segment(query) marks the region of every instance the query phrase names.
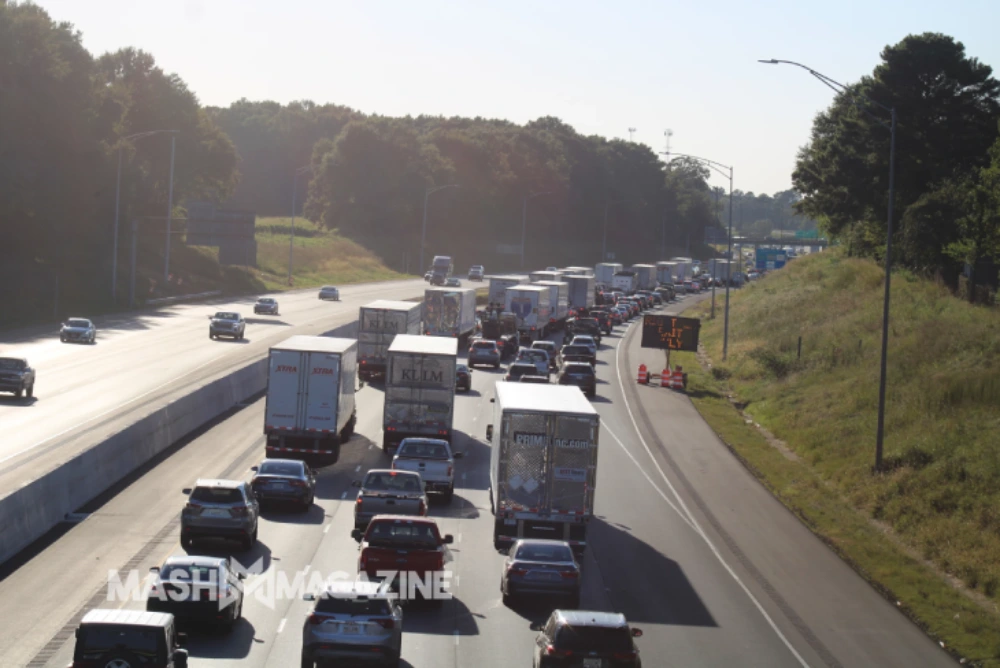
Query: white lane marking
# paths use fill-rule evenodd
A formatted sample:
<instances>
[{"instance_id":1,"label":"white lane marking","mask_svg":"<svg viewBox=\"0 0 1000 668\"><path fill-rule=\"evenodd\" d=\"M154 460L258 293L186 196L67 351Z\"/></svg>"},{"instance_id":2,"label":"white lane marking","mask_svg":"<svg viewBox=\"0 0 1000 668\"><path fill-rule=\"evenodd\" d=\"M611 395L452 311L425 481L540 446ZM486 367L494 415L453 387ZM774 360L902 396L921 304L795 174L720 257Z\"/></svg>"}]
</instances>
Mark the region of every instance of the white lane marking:
<instances>
[{"instance_id":1,"label":"white lane marking","mask_svg":"<svg viewBox=\"0 0 1000 668\"><path fill-rule=\"evenodd\" d=\"M323 532L324 534L328 533L330 529L332 526L332 522L325 526Z\"/></svg>"},{"instance_id":2,"label":"white lane marking","mask_svg":"<svg viewBox=\"0 0 1000 668\"><path fill-rule=\"evenodd\" d=\"M369 450L373 449L374 445L373 443L371 444L369 444L368 449Z\"/></svg>"},{"instance_id":3,"label":"white lane marking","mask_svg":"<svg viewBox=\"0 0 1000 668\"><path fill-rule=\"evenodd\" d=\"M669 480L643 437L628 401L621 373L621 358L622 344L627 336L623 335L619 340L616 350L616 373L619 383L624 405L639 441L680 506L691 521L692 527L703 540L720 563L744 592L759 611L768 624L803 668L809 668L809 665L780 630L761 604L727 562L693 516L681 497Z\"/></svg>"},{"instance_id":4,"label":"white lane marking","mask_svg":"<svg viewBox=\"0 0 1000 668\"><path fill-rule=\"evenodd\" d=\"M344 491L341 496L341 500L345 499L347 494L347 491Z\"/></svg>"},{"instance_id":5,"label":"white lane marking","mask_svg":"<svg viewBox=\"0 0 1000 668\"><path fill-rule=\"evenodd\" d=\"M286 618L282 618L279 623L277 630L277 633L280 634L284 630L286 623Z\"/></svg>"},{"instance_id":6,"label":"white lane marking","mask_svg":"<svg viewBox=\"0 0 1000 668\"><path fill-rule=\"evenodd\" d=\"M458 543L461 543L462 541L462 535L463 534L459 533L456 539Z\"/></svg>"},{"instance_id":7,"label":"white lane marking","mask_svg":"<svg viewBox=\"0 0 1000 668\"><path fill-rule=\"evenodd\" d=\"M360 464L356 466L355 472L359 472L361 468L361 466Z\"/></svg>"},{"instance_id":8,"label":"white lane marking","mask_svg":"<svg viewBox=\"0 0 1000 668\"><path fill-rule=\"evenodd\" d=\"M459 632L460 631L456 630L452 633L454 633L454 643L457 647L459 644Z\"/></svg>"}]
</instances>

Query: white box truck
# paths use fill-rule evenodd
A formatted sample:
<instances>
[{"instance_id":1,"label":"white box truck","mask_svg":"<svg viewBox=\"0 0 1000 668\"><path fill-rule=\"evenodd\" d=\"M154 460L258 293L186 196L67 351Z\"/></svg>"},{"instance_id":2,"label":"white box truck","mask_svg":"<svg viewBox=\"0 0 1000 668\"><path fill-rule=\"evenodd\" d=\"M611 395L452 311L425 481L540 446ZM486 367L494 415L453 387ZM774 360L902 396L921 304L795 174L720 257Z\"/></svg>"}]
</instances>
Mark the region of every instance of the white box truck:
<instances>
[{"instance_id":1,"label":"white box truck","mask_svg":"<svg viewBox=\"0 0 1000 668\"><path fill-rule=\"evenodd\" d=\"M600 263L595 266L594 275L597 283L607 286L611 286L615 274L623 270L623 265L619 263Z\"/></svg>"},{"instance_id":2,"label":"white box truck","mask_svg":"<svg viewBox=\"0 0 1000 668\"><path fill-rule=\"evenodd\" d=\"M656 287L656 266L649 264L634 264L631 269L636 275L637 284L635 289L639 290L651 290Z\"/></svg>"},{"instance_id":3,"label":"white box truck","mask_svg":"<svg viewBox=\"0 0 1000 668\"><path fill-rule=\"evenodd\" d=\"M594 276L593 268L589 267L576 266L572 266L565 269L567 271L572 271L573 275L586 276Z\"/></svg>"},{"instance_id":4,"label":"white box truck","mask_svg":"<svg viewBox=\"0 0 1000 668\"><path fill-rule=\"evenodd\" d=\"M270 348L268 358L268 380L266 392L264 430L266 441L265 453L268 458L288 458L304 460L315 466L327 466L339 460L340 445L352 436L356 422L357 340L317 336L295 335Z\"/></svg>"},{"instance_id":5,"label":"white box truck","mask_svg":"<svg viewBox=\"0 0 1000 668\"><path fill-rule=\"evenodd\" d=\"M487 427L487 440L491 442L490 481L490 504L495 517L494 542L497 549L508 547L518 538L543 538L568 541L577 551L585 548L587 530L594 508L598 457L599 415L577 386L569 386L501 382L497 382L492 424Z\"/></svg>"},{"instance_id":6,"label":"white box truck","mask_svg":"<svg viewBox=\"0 0 1000 668\"><path fill-rule=\"evenodd\" d=\"M423 304L416 302L379 300L360 307L358 338L358 377L369 381L372 377L384 375L388 348L397 334L406 334L417 335L421 333Z\"/></svg>"},{"instance_id":7,"label":"white box truck","mask_svg":"<svg viewBox=\"0 0 1000 668\"><path fill-rule=\"evenodd\" d=\"M386 377L383 416L383 450L390 452L406 437L436 438L451 441L453 424L458 343L456 339L408 335L397 335L389 348Z\"/></svg>"},{"instance_id":8,"label":"white box truck","mask_svg":"<svg viewBox=\"0 0 1000 668\"><path fill-rule=\"evenodd\" d=\"M637 281L636 274L631 271L618 271L612 278L611 286L613 290L622 292L629 296L637 290Z\"/></svg>"},{"instance_id":9,"label":"white box truck","mask_svg":"<svg viewBox=\"0 0 1000 668\"><path fill-rule=\"evenodd\" d=\"M549 287L533 284L513 287L506 289L505 311L513 313L516 319L519 337L522 342L532 342L545 338L548 332L552 309L550 301L550 291Z\"/></svg>"},{"instance_id":10,"label":"white box truck","mask_svg":"<svg viewBox=\"0 0 1000 668\"><path fill-rule=\"evenodd\" d=\"M539 281L533 284L549 288L550 292L549 300L552 311L551 310L549 329L551 331L557 331L562 329L565 325L569 309L569 285L563 277L563 280L553 281Z\"/></svg>"},{"instance_id":11,"label":"white box truck","mask_svg":"<svg viewBox=\"0 0 1000 668\"><path fill-rule=\"evenodd\" d=\"M674 257L669 260L677 263L676 271L675 275L679 283L692 278L692 262L691 258L679 257Z\"/></svg>"},{"instance_id":12,"label":"white box truck","mask_svg":"<svg viewBox=\"0 0 1000 668\"><path fill-rule=\"evenodd\" d=\"M424 328L425 333L431 336L449 337L464 340L474 331L476 324L476 292L474 288L458 288L432 287L426 289L423 306Z\"/></svg>"},{"instance_id":13,"label":"white box truck","mask_svg":"<svg viewBox=\"0 0 1000 668\"><path fill-rule=\"evenodd\" d=\"M489 276L489 280L488 304L491 309L498 307L502 308L505 303L505 293L507 288L519 285L529 284L530 279L528 275L518 275L513 274L507 275Z\"/></svg>"},{"instance_id":14,"label":"white box truck","mask_svg":"<svg viewBox=\"0 0 1000 668\"><path fill-rule=\"evenodd\" d=\"M529 273L530 282L535 283L542 281L557 281L562 280L562 274L558 271L541 270L532 272Z\"/></svg>"},{"instance_id":15,"label":"white box truck","mask_svg":"<svg viewBox=\"0 0 1000 668\"><path fill-rule=\"evenodd\" d=\"M585 309L589 309L594 306L595 300L595 277L588 275L572 275L565 278L569 286L569 306L572 311L579 311Z\"/></svg>"},{"instance_id":16,"label":"white box truck","mask_svg":"<svg viewBox=\"0 0 1000 668\"><path fill-rule=\"evenodd\" d=\"M662 261L656 263L656 276L658 284L670 284L675 283L675 279L677 267L677 263L669 261Z\"/></svg>"}]
</instances>

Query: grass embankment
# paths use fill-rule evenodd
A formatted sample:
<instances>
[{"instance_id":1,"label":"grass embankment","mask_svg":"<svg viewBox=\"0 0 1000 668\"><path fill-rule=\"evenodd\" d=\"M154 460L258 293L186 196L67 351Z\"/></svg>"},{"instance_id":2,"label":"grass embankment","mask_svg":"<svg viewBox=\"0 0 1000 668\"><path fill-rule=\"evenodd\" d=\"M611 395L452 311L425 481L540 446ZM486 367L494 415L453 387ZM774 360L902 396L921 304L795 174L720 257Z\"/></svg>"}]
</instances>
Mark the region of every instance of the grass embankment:
<instances>
[{"instance_id":1,"label":"grass embankment","mask_svg":"<svg viewBox=\"0 0 1000 668\"><path fill-rule=\"evenodd\" d=\"M1000 312L966 304L935 284L902 272L894 275L890 327L884 473L873 475L878 392L883 271L874 263L848 258L835 250L795 260L783 270L732 294L728 362L722 363L722 317L709 321L707 301L686 313L702 319L701 341L714 366L710 374L695 364L691 353L677 360L689 370L693 401L707 421L775 494L871 582L953 652L978 665L1000 665L1000 365ZM776 445L747 420L757 422L785 445ZM731 395L742 415L726 397Z\"/></svg>"}]
</instances>

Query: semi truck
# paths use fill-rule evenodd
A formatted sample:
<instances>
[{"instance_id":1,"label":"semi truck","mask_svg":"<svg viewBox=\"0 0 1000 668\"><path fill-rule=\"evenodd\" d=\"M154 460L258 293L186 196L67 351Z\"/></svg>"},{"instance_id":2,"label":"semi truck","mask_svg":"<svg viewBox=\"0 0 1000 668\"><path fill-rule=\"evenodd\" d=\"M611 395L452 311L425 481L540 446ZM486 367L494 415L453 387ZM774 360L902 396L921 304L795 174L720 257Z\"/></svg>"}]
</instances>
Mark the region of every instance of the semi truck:
<instances>
[{"instance_id":1,"label":"semi truck","mask_svg":"<svg viewBox=\"0 0 1000 668\"><path fill-rule=\"evenodd\" d=\"M650 290L656 287L656 266L649 264L634 264L631 269L636 275L636 290Z\"/></svg>"},{"instance_id":2,"label":"semi truck","mask_svg":"<svg viewBox=\"0 0 1000 668\"><path fill-rule=\"evenodd\" d=\"M624 292L627 296L633 294L637 288L637 283L636 274L631 271L619 271L612 277L611 286L613 290Z\"/></svg>"},{"instance_id":3,"label":"semi truck","mask_svg":"<svg viewBox=\"0 0 1000 668\"><path fill-rule=\"evenodd\" d=\"M435 256L432 261L431 270L431 277L430 281L432 285L443 285L448 277L452 275L454 268L451 256Z\"/></svg>"},{"instance_id":4,"label":"semi truck","mask_svg":"<svg viewBox=\"0 0 1000 668\"><path fill-rule=\"evenodd\" d=\"M662 261L656 263L656 279L659 284L671 284L675 282L677 263L669 261Z\"/></svg>"},{"instance_id":5,"label":"semi truck","mask_svg":"<svg viewBox=\"0 0 1000 668\"><path fill-rule=\"evenodd\" d=\"M388 348L397 334L420 334L423 308L422 303L384 300L378 300L360 308L358 338L358 377L369 381L372 377L384 375Z\"/></svg>"},{"instance_id":6,"label":"semi truck","mask_svg":"<svg viewBox=\"0 0 1000 668\"><path fill-rule=\"evenodd\" d=\"M489 283L488 302L489 307L494 308L505 304L505 292L507 288L519 285L528 284L530 280L528 275L512 275L507 275L489 276Z\"/></svg>"},{"instance_id":7,"label":"semi truck","mask_svg":"<svg viewBox=\"0 0 1000 668\"><path fill-rule=\"evenodd\" d=\"M557 270L543 270L539 271L530 272L529 277L531 283L536 283L540 281L557 281L562 280L563 275Z\"/></svg>"},{"instance_id":8,"label":"semi truck","mask_svg":"<svg viewBox=\"0 0 1000 668\"><path fill-rule=\"evenodd\" d=\"M551 311L548 331L557 331L562 329L565 325L569 309L569 284L564 280L556 281L539 281L534 284L549 288L550 292L550 301Z\"/></svg>"},{"instance_id":9,"label":"semi truck","mask_svg":"<svg viewBox=\"0 0 1000 668\"><path fill-rule=\"evenodd\" d=\"M476 328L476 292L474 288L459 288L431 287L426 289L423 306L424 330L427 335L454 338L464 341Z\"/></svg>"},{"instance_id":10,"label":"semi truck","mask_svg":"<svg viewBox=\"0 0 1000 668\"><path fill-rule=\"evenodd\" d=\"M568 541L577 551L583 551L587 542L587 528L593 515L597 474L600 417L577 386L497 382L492 423L488 426L486 436L491 445L489 494L494 521L494 544L497 549L508 547L519 538L542 538Z\"/></svg>"},{"instance_id":11,"label":"semi truck","mask_svg":"<svg viewBox=\"0 0 1000 668\"><path fill-rule=\"evenodd\" d=\"M691 258L681 257L674 257L669 260L676 263L675 277L679 283L692 278L692 262Z\"/></svg>"},{"instance_id":12,"label":"semi truck","mask_svg":"<svg viewBox=\"0 0 1000 668\"><path fill-rule=\"evenodd\" d=\"M266 457L299 459L317 467L335 464L339 458L341 444L350 439L356 424L357 340L317 336L295 335L269 349L264 427Z\"/></svg>"},{"instance_id":13,"label":"semi truck","mask_svg":"<svg viewBox=\"0 0 1000 668\"><path fill-rule=\"evenodd\" d=\"M513 313L516 319L518 332L521 342L529 344L545 337L548 332L552 308L550 301L550 290L547 286L533 285L520 285L506 290L504 311Z\"/></svg>"},{"instance_id":14,"label":"semi truck","mask_svg":"<svg viewBox=\"0 0 1000 668\"><path fill-rule=\"evenodd\" d=\"M388 350L383 416L383 450L389 453L406 437L421 437L441 439L451 442L453 424L458 343L456 339L408 335L397 335Z\"/></svg>"},{"instance_id":15,"label":"semi truck","mask_svg":"<svg viewBox=\"0 0 1000 668\"><path fill-rule=\"evenodd\" d=\"M623 270L623 265L619 263L600 263L595 266L594 275L597 283L607 286L611 286L615 274Z\"/></svg>"},{"instance_id":16,"label":"semi truck","mask_svg":"<svg viewBox=\"0 0 1000 668\"><path fill-rule=\"evenodd\" d=\"M588 275L574 275L565 277L569 287L569 306L571 310L578 312L582 310L588 310L595 305L595 277Z\"/></svg>"}]
</instances>

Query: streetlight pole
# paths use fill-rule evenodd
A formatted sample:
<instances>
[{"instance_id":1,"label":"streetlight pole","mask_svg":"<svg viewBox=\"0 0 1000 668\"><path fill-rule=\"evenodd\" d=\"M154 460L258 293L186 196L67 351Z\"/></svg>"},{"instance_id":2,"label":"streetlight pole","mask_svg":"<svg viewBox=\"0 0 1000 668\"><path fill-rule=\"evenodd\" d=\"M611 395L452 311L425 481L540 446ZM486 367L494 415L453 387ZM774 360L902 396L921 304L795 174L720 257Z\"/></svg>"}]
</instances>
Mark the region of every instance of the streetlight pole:
<instances>
[{"instance_id":1,"label":"streetlight pole","mask_svg":"<svg viewBox=\"0 0 1000 668\"><path fill-rule=\"evenodd\" d=\"M118 258L119 230L120 196L121 167L122 163L122 142L167 133L176 135L178 131L166 130L157 130L137 133L119 139L118 162L116 190L112 268L112 297L113 301L117 301L117 280ZM172 161L173 159L173 143L172 145ZM172 183L172 169L171 167L171 185Z\"/></svg>"},{"instance_id":2,"label":"streetlight pole","mask_svg":"<svg viewBox=\"0 0 1000 668\"><path fill-rule=\"evenodd\" d=\"M291 226L291 231L289 247L289 257L287 282L290 287L292 284L293 262L293 254L295 230L296 203L297 185L297 179L298 175L312 168L312 165L306 165L296 170L293 177L292 209Z\"/></svg>"},{"instance_id":3,"label":"streetlight pole","mask_svg":"<svg viewBox=\"0 0 1000 668\"><path fill-rule=\"evenodd\" d=\"M874 100L867 96L852 92L844 85L800 63L785 60L770 59L758 61L765 64L786 64L793 65L805 70L833 90L850 96L856 107L867 114L880 125L890 131L889 182L883 311L877 427L874 471L878 472L882 470L887 374L887 353L889 325L894 197L897 114L894 107L889 107ZM886 123L856 102L857 97L863 98L869 104L888 112L890 116L890 122Z\"/></svg>"},{"instance_id":4,"label":"streetlight pole","mask_svg":"<svg viewBox=\"0 0 1000 668\"><path fill-rule=\"evenodd\" d=\"M730 305L730 288L733 274L732 247L733 209L733 167L729 166L707 159L691 155L676 153L667 153L664 155L691 159L699 162L728 178L729 182L729 210L728 233L728 250L727 254L729 263L726 280L726 293L724 322L723 361L727 360L728 350L728 332ZM713 279L713 318L714 316L714 306L715 282Z\"/></svg>"},{"instance_id":5,"label":"streetlight pole","mask_svg":"<svg viewBox=\"0 0 1000 668\"><path fill-rule=\"evenodd\" d=\"M427 215L428 200L430 195L438 191L449 188L455 188L460 187L458 183L446 185L426 188L425 193L423 212L423 220L420 253L420 264L419 271L422 272L426 271L424 264L425 243L426 239Z\"/></svg>"},{"instance_id":6,"label":"streetlight pole","mask_svg":"<svg viewBox=\"0 0 1000 668\"><path fill-rule=\"evenodd\" d=\"M530 193L523 198L522 217L522 235L520 260L522 270L525 266L526 225L526 213L528 200L541 195L551 194L551 191L544 191L542 192Z\"/></svg>"},{"instance_id":7,"label":"streetlight pole","mask_svg":"<svg viewBox=\"0 0 1000 668\"><path fill-rule=\"evenodd\" d=\"M166 222L166 241L165 258L164 283L168 282L169 278L170 251L171 235L171 224L172 202L174 174L175 140L177 135L172 135L171 140L171 154L168 197L168 202Z\"/></svg>"}]
</instances>

